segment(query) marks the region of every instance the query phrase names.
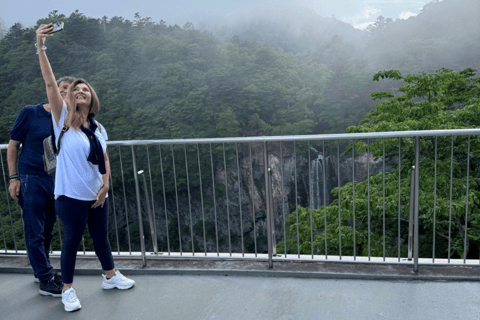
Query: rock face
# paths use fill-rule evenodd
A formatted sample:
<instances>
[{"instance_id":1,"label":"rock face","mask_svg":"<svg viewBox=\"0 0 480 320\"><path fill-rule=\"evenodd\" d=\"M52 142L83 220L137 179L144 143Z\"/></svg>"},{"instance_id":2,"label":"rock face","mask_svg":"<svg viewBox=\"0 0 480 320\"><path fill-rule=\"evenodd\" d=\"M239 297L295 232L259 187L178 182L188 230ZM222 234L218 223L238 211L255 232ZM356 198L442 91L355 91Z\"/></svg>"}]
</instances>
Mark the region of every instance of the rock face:
<instances>
[{"instance_id":1,"label":"rock face","mask_svg":"<svg viewBox=\"0 0 480 320\"><path fill-rule=\"evenodd\" d=\"M153 211L159 251L192 252L192 243L196 252L206 252L262 253L267 251L267 226L265 198L265 157L262 145L252 145L252 154L251 159L248 146L239 146L239 163L234 159L226 163L226 173L223 165L214 169L214 181L205 178L202 183L202 199L199 187L190 187L190 206L187 187L178 188L178 209L174 191L165 195L166 205L162 193L153 195ZM330 190L353 180L357 182L365 180L369 169L370 175L384 170L382 158L375 161L370 154L355 155L355 159L341 156L336 151L324 154L311 147L309 157L307 152L302 153L296 150L296 157L293 146L287 145L281 151L268 148L268 166L271 171L271 178L275 231L277 242L282 241L284 236L284 221L290 213L294 212L297 205L315 209L325 204L329 205L334 199ZM114 206L110 205L109 231L112 250L117 251L115 227L117 229L121 251L140 251L137 202L134 191L125 199L122 193L116 192ZM144 192L140 186L143 223L147 251L153 251ZM212 189L215 183L215 197ZM117 190L121 190L121 186L116 186ZM389 165L385 170L392 170Z\"/></svg>"}]
</instances>

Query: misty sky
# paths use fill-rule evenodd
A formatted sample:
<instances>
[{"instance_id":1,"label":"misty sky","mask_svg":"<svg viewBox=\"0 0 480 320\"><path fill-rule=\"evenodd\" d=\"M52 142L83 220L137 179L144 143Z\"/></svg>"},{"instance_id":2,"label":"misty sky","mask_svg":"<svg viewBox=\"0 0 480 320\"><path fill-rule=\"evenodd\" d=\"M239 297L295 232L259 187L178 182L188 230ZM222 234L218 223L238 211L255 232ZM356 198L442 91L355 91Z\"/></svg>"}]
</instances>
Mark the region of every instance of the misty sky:
<instances>
[{"instance_id":1,"label":"misty sky","mask_svg":"<svg viewBox=\"0 0 480 320\"><path fill-rule=\"evenodd\" d=\"M20 22L26 27L34 25L38 19L46 17L50 11L55 10L68 16L77 9L86 16L95 18L121 16L132 21L135 12L139 12L143 17L150 17L156 22L163 20L169 25L177 24L183 26L188 20L197 26L204 22L223 21L259 12L274 13L279 11L306 10L313 11L322 16L329 17L333 15L338 19L351 24L358 28L363 28L374 21L380 15L392 19L405 18L418 14L422 7L431 0L85 0L79 1L57 0L0 0L0 17L8 28L16 22Z\"/></svg>"}]
</instances>

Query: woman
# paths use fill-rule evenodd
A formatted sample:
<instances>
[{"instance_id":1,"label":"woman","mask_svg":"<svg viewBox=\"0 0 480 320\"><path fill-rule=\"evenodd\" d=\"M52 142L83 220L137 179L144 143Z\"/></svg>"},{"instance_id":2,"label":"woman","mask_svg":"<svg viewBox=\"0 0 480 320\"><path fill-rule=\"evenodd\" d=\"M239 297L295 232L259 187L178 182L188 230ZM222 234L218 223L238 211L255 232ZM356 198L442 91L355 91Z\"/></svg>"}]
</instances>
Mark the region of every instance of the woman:
<instances>
[{"instance_id":1,"label":"woman","mask_svg":"<svg viewBox=\"0 0 480 320\"><path fill-rule=\"evenodd\" d=\"M72 285L77 251L87 222L93 242L95 251L105 272L102 288L107 289L117 288L122 289L128 289L135 285L134 281L123 276L120 272L115 270L107 235L107 216L108 208L107 195L109 188L109 175L110 167L106 149L106 142L107 136L104 128L93 119L99 110L99 102L96 94L92 87L83 79L78 79L69 87L66 97L66 104L62 99L45 52L44 42L46 37L51 36L52 24L40 26L37 32L37 51L51 109L53 125L57 144L60 151L57 157L57 164L55 184L55 209L63 224L64 232L61 260L62 278L63 283L62 300L66 311L73 311L82 308Z\"/></svg>"}]
</instances>

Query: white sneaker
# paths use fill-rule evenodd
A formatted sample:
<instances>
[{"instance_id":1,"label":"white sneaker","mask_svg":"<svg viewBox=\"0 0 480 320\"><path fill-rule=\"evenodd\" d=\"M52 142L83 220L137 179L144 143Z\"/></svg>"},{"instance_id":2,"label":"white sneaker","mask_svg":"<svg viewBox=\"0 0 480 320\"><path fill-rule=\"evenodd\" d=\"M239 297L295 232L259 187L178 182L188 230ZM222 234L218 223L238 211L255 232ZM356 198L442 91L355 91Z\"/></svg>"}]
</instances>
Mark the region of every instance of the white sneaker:
<instances>
[{"instance_id":1,"label":"white sneaker","mask_svg":"<svg viewBox=\"0 0 480 320\"><path fill-rule=\"evenodd\" d=\"M116 275L109 279L107 279L105 275L103 275L104 281L103 279L102 288L105 289L111 289L115 288L122 289L128 289L134 286L135 285L135 281L127 278L121 274L117 269L116 271Z\"/></svg>"},{"instance_id":2,"label":"white sneaker","mask_svg":"<svg viewBox=\"0 0 480 320\"><path fill-rule=\"evenodd\" d=\"M69 312L77 310L81 308L81 305L79 300L76 295L76 293L73 287L70 287L70 288L64 291L62 291L62 302L65 306L65 310Z\"/></svg>"}]
</instances>

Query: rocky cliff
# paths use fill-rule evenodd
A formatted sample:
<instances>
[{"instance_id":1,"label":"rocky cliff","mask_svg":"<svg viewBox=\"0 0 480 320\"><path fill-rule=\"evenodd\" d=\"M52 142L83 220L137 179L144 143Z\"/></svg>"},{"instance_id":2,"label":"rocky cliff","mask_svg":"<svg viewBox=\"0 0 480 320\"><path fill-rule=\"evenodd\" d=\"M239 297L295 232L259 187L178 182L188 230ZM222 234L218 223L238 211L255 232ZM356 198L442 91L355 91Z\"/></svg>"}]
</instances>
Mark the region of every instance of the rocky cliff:
<instances>
[{"instance_id":1,"label":"rocky cliff","mask_svg":"<svg viewBox=\"0 0 480 320\"><path fill-rule=\"evenodd\" d=\"M242 252L242 235L244 253L267 252L267 244L265 202L265 168L263 144L252 144L252 154L251 159L248 145L239 147L239 159L238 166L236 159L226 162L226 172L223 165L214 169L214 179L202 178L202 199L199 187L190 187L190 206L187 186L178 188L178 211L175 192L165 193L166 203L162 192L153 195L153 202L149 188L149 201L152 201L155 225L160 251L180 251L180 238L183 252L191 252L193 237L195 252L205 252L204 238L207 252L217 252L217 240L219 252ZM357 182L365 180L368 166L370 167L370 175L382 171L383 165L382 159L375 160L370 154L364 153L350 157L340 155L336 150L327 150L326 155L316 150L321 148L310 147L310 156L304 147L303 153L296 149L296 158L293 145L285 144L280 154L279 148L268 147L268 164L272 172L271 179L275 220L275 231L277 242L282 241L284 236L284 218L295 211L296 205L315 208L330 204L334 199L330 190L353 180ZM128 232L130 235L132 252L140 249L139 240L137 202L134 191L128 192L126 200L119 186L115 186L117 190L114 196L116 203L110 203L109 231L112 250L117 251L116 241L115 220L118 231L121 251L129 251ZM147 251L153 251L143 187L140 183L142 215L144 226ZM392 170L387 164L386 170ZM215 183L215 198L213 189Z\"/></svg>"}]
</instances>

